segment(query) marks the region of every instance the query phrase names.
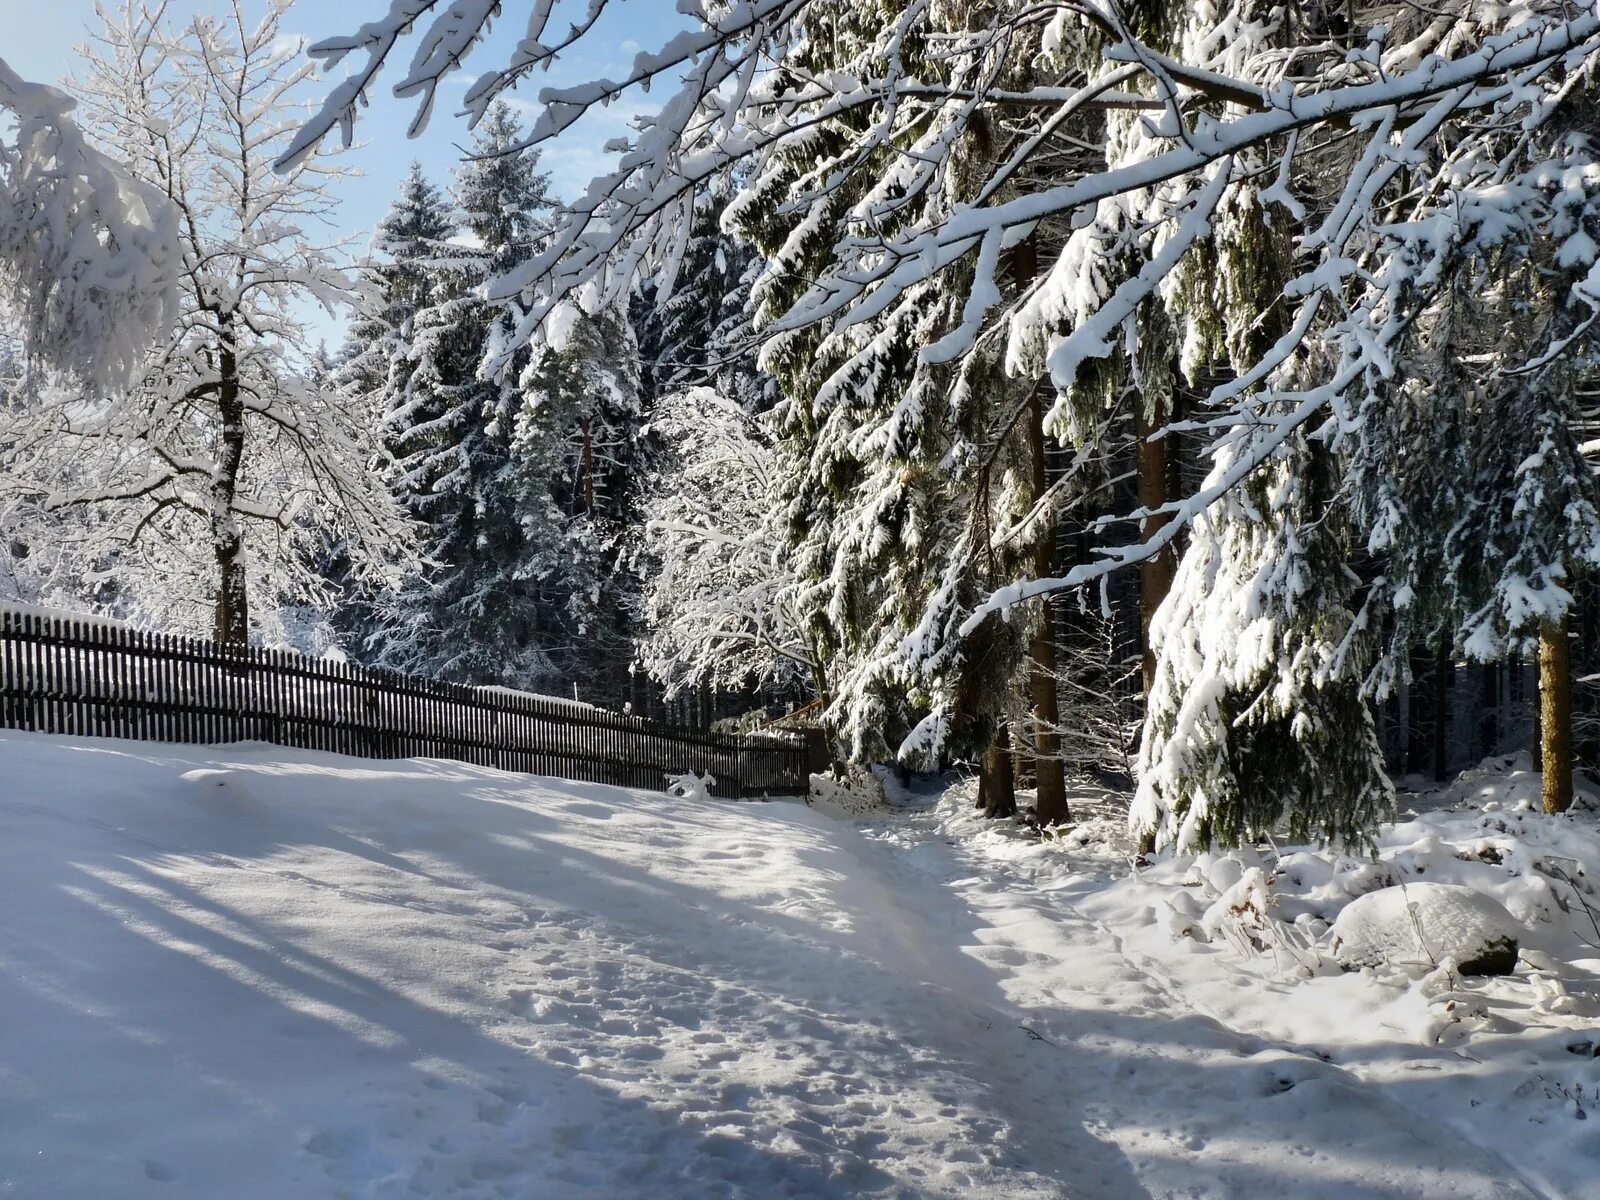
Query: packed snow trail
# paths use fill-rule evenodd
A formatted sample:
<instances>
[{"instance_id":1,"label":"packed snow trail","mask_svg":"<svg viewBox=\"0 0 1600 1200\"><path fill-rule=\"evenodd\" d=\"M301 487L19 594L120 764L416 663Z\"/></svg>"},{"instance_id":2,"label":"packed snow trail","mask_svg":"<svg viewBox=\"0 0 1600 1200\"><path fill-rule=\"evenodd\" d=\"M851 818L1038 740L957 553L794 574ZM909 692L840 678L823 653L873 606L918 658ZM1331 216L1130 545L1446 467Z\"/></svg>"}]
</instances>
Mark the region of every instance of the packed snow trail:
<instances>
[{"instance_id":1,"label":"packed snow trail","mask_svg":"<svg viewBox=\"0 0 1600 1200\"><path fill-rule=\"evenodd\" d=\"M0 734L0 1197L334 1198L965 1197L1526 1197L1497 1159L1318 1062L1240 1037L1185 1007L1058 892L978 870L924 812L853 825L795 803L700 802L429 761L377 763L256 746L198 748Z\"/></svg>"},{"instance_id":2,"label":"packed snow trail","mask_svg":"<svg viewBox=\"0 0 1600 1200\"><path fill-rule=\"evenodd\" d=\"M1313 1055L1230 1028L1199 1011L1150 962L1125 954L1118 933L1080 910L1076 901L1102 881L999 862L957 841L943 840L941 815L930 808L864 830L887 851L885 865L905 893L926 893L930 885L956 897L976 938L966 951L989 967L1005 995L1004 1007L1045 1044L1034 1055L1037 1088L1056 1097L1052 1115L1084 1129L1125 1156L1138 1180L1135 1191L1079 1194L1221 1198L1460 1197L1549 1197L1500 1157Z\"/></svg>"}]
</instances>

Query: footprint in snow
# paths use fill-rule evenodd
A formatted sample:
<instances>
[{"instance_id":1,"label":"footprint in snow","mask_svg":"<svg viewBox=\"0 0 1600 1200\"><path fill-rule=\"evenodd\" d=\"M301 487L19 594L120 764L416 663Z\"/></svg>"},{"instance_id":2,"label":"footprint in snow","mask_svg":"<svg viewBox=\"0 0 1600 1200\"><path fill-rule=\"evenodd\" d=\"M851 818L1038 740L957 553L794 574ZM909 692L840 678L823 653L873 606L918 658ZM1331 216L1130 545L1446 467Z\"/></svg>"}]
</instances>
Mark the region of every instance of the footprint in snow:
<instances>
[{"instance_id":1,"label":"footprint in snow","mask_svg":"<svg viewBox=\"0 0 1600 1200\"><path fill-rule=\"evenodd\" d=\"M143 1172L146 1178L156 1182L167 1183L175 1181L178 1176L177 1170L166 1164L155 1160L144 1160L143 1165Z\"/></svg>"},{"instance_id":2,"label":"footprint in snow","mask_svg":"<svg viewBox=\"0 0 1600 1200\"><path fill-rule=\"evenodd\" d=\"M567 814L602 821L610 820L614 814L612 809L597 804L577 803L570 803L565 806L564 810Z\"/></svg>"},{"instance_id":3,"label":"footprint in snow","mask_svg":"<svg viewBox=\"0 0 1600 1200\"><path fill-rule=\"evenodd\" d=\"M254 805L255 799L242 774L233 770L203 768L191 770L180 775L180 782L185 785L195 799L206 804L233 808Z\"/></svg>"}]
</instances>

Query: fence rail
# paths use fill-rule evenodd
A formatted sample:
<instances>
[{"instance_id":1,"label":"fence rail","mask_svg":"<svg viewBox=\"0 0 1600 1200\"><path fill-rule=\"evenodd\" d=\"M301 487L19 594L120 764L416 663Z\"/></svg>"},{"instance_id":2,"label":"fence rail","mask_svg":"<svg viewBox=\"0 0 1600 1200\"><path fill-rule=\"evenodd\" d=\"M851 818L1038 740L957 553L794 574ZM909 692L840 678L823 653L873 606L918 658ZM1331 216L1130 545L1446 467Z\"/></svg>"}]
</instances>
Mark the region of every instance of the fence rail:
<instances>
[{"instance_id":1,"label":"fence rail","mask_svg":"<svg viewBox=\"0 0 1600 1200\"><path fill-rule=\"evenodd\" d=\"M809 752L799 739L702 734L550 698L420 679L284 651L230 646L48 614L0 609L0 726L51 733L170 742L215 743L252 740L368 758L434 757L577 780L659 789L667 776L693 771L714 776L713 794L727 797L806 793Z\"/></svg>"}]
</instances>

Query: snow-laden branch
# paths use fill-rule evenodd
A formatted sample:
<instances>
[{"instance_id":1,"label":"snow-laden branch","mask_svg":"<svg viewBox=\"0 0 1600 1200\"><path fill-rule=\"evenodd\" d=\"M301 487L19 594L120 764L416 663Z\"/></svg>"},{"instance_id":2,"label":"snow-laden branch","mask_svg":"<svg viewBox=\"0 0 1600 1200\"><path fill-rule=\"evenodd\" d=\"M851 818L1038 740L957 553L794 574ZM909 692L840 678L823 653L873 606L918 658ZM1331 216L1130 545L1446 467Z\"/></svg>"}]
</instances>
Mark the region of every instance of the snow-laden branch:
<instances>
[{"instance_id":1,"label":"snow-laden branch","mask_svg":"<svg viewBox=\"0 0 1600 1200\"><path fill-rule=\"evenodd\" d=\"M763 422L707 388L665 396L653 429L669 443L671 464L657 481L648 507L647 546L657 565L645 599L647 633L638 653L644 668L672 691L709 682L736 688L755 682L782 687L809 687L818 664L806 632L797 578L787 566L777 514L772 439Z\"/></svg>"},{"instance_id":2,"label":"snow-laden branch","mask_svg":"<svg viewBox=\"0 0 1600 1200\"><path fill-rule=\"evenodd\" d=\"M0 59L0 114L11 126L0 137L0 300L19 316L28 353L42 365L73 376L92 390L110 390L125 382L141 360L147 346L162 339L176 315L176 288L180 267L177 212L161 195L88 143L71 116L76 103L60 90L26 81Z\"/></svg>"},{"instance_id":3,"label":"snow-laden branch","mask_svg":"<svg viewBox=\"0 0 1600 1200\"><path fill-rule=\"evenodd\" d=\"M484 289L518 324L488 369L508 371L516 346L545 337L556 313L615 304L646 276L673 286L697 196L713 180L738 178L722 227L757 239L767 259L752 289L764 364L794 389L795 437L810 439L807 484L827 490L840 463L866 464L807 563L825 619L843 624L849 577L888 536L917 472L950 472L975 494L973 527L939 548L927 573L947 581L898 598L941 610L918 627L973 633L987 613L1164 553L1197 515L1277 458L1295 435L1359 439L1359 406L1394 380L1409 332L1466 263L1560 236L1557 266L1571 276L1594 263L1594 230L1562 206L1595 190L1583 167L1556 162L1552 114L1579 112L1600 51L1600 14L1541 0L1509 12L1463 5L1430 18L1405 13L1403 36L1375 22L1367 39L1294 42L1293 22L1211 22L1184 8L1166 44L1135 34L1116 6L1087 0L989 5L970 23L933 4L894 5L874 27L855 28L817 0L751 0L692 12L694 28L638 61L622 78L545 91L529 144L547 144L590 110L653 84L669 92L658 116L639 120L616 165L561 214L542 252ZM993 554L987 511L1023 413L993 368L1057 386L1046 429L1065 442L1096 423L1079 409L1102 360L1138 364L1152 308L1196 335L1167 357L1232 372L1191 426L1214 435L1227 463L1194 495L1130 513L1089 515L1096 532L1119 520L1171 517L1074 571L1006 586L972 607L970 566L948 556ZM1203 302L1222 307L1250 289L1236 280L1202 280L1245 221L1276 253L1249 314L1193 311ZM992 445L975 445L967 414L990 403L1011 411ZM423 43L468 53L477 34L435 19ZM302 154L353 109L332 105L295 143ZM1534 375L1587 334L1570 326L1527 366ZM412 28L394 15L361 44L377 55ZM1025 238L1045 257L1031 280L1012 276ZM568 45L582 45L607 0L593 0ZM514 63L479 79L487 91L513 80ZM522 65L548 60L541 42L519 48ZM930 396L949 394L948 411L929 421ZM1572 282L1563 299L1584 304L1586 284ZM446 61L428 51L424 80Z\"/></svg>"}]
</instances>

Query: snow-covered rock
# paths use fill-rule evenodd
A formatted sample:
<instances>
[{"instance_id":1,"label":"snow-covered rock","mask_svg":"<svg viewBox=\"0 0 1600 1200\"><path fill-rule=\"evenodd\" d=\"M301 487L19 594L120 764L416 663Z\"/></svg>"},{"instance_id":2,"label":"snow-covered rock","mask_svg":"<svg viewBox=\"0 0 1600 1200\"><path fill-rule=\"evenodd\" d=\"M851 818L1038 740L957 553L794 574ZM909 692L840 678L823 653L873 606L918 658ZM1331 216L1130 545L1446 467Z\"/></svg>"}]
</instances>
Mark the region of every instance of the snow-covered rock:
<instances>
[{"instance_id":1,"label":"snow-covered rock","mask_svg":"<svg viewBox=\"0 0 1600 1200\"><path fill-rule=\"evenodd\" d=\"M1377 966L1434 967L1449 957L1463 975L1509 974L1515 967L1518 953L1518 924L1501 904L1480 892L1458 885L1421 882L1381 889L1358 898L1345 907L1333 925L1333 952L1339 964L1348 970Z\"/></svg>"}]
</instances>

